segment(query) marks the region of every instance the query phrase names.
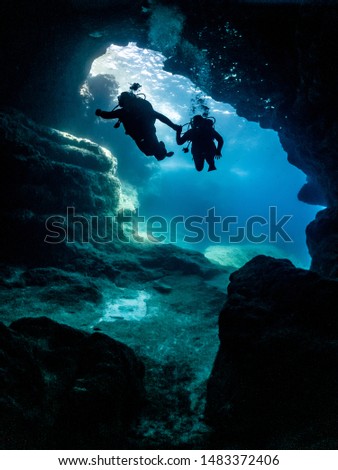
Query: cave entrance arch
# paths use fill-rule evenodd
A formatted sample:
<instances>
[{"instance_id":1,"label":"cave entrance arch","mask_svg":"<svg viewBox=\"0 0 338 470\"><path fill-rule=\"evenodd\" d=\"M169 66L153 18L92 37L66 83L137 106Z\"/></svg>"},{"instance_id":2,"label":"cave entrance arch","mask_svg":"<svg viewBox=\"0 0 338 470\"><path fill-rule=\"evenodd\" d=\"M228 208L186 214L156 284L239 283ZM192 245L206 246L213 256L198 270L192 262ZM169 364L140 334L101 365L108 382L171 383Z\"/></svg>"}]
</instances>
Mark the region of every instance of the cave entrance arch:
<instances>
[{"instance_id":1,"label":"cave entrance arch","mask_svg":"<svg viewBox=\"0 0 338 470\"><path fill-rule=\"evenodd\" d=\"M185 248L203 251L211 259L239 267L255 255L261 253L279 257L287 257L297 266L308 268L310 261L305 240L305 227L315 217L318 207L306 205L297 199L297 193L307 179L302 172L288 163L276 132L260 128L258 124L239 117L230 105L215 101L184 76L174 75L164 70L164 57L160 52L138 47L134 42L124 46L111 45L103 55L94 60L88 78L81 90L87 116L93 116L95 108L113 109L117 102L117 95L122 91L128 90L133 81L142 84L141 90L158 111L166 115L175 123L183 124L189 121L193 114L201 114L209 107L209 115L216 118L216 127L225 140L222 159L217 162L218 171L197 173L192 162L191 153L185 155L175 142L175 133L162 123L156 123L159 139L164 141L168 149L175 151L175 156L159 163L152 157L145 157L136 147L130 138L124 135L122 127L118 130L113 129L113 122L96 120L93 125L97 140L112 150L119 162L119 175L122 181L137 188L139 201L139 211L145 222L142 229L150 229L147 223L151 218L164 217L167 222L166 231L161 227L161 240L177 243ZM180 218L180 223L175 224L175 234L171 220ZM156 237L156 224L151 224ZM230 218L231 224L227 224L224 218Z\"/></svg>"}]
</instances>

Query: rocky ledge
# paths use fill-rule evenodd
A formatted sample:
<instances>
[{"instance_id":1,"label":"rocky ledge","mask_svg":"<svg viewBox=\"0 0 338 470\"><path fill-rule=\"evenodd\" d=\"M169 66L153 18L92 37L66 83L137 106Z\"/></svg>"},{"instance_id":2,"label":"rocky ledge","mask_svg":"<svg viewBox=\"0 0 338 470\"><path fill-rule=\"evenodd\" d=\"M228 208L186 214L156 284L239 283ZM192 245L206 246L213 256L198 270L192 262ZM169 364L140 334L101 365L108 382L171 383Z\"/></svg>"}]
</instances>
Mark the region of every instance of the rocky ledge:
<instances>
[{"instance_id":1,"label":"rocky ledge","mask_svg":"<svg viewBox=\"0 0 338 470\"><path fill-rule=\"evenodd\" d=\"M38 125L21 113L11 109L1 109L0 114L0 137L2 149L0 180L0 193L2 224L0 239L1 243L0 254L2 259L11 261L15 259L28 263L33 260L34 264L60 257L66 243L49 244L44 243L46 233L46 220L50 217L64 217L67 213L67 207L73 207L78 213L94 215L112 213L117 210L120 202L121 186L116 175L116 160L109 151L94 143L48 127Z\"/></svg>"}]
</instances>

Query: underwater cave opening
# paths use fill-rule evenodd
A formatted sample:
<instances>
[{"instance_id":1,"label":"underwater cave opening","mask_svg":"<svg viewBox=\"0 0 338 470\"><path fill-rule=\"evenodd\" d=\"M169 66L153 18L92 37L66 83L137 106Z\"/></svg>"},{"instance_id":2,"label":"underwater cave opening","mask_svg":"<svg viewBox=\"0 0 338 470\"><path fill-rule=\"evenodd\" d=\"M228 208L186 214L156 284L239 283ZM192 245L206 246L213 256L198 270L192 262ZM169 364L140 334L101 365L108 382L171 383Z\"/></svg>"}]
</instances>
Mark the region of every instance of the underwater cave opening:
<instances>
[{"instance_id":1,"label":"underwater cave opening","mask_svg":"<svg viewBox=\"0 0 338 470\"><path fill-rule=\"evenodd\" d=\"M142 84L141 91L157 111L164 114L174 122L182 125L189 122L193 115L206 113L216 119L215 129L225 138L221 159L216 161L217 172L195 171L190 150L187 154L175 143L175 132L160 122L156 121L157 135L175 155L158 163L154 157L145 157L129 137L125 135L123 128L113 129L114 122L96 119L92 131L97 142L109 148L118 159L118 174L123 183L136 188L138 196L138 215L145 219L140 232L144 233L150 230L153 237L164 243L175 243L186 248L201 251L209 258L223 264L239 267L254 256L261 253L281 258L288 258L298 267L309 268L310 260L305 239L305 229L320 207L307 205L297 200L297 193L306 181L306 176L299 170L288 163L276 132L260 128L258 124L239 117L230 105L216 101L184 76L172 74L164 70L165 57L158 51L138 47L134 42L124 46L110 45L105 54L94 60L88 77L81 90L87 118L94 115L95 108L110 110L116 106L118 93L129 90L130 85L135 82Z\"/></svg>"}]
</instances>

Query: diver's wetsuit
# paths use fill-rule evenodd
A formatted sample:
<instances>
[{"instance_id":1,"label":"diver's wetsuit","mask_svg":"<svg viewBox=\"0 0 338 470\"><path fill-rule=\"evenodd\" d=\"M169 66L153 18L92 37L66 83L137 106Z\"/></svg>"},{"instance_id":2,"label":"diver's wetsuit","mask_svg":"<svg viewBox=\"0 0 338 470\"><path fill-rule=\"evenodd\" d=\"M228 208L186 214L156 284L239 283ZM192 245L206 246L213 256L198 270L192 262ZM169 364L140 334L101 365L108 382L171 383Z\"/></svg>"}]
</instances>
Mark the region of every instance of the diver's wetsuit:
<instances>
[{"instance_id":1,"label":"diver's wetsuit","mask_svg":"<svg viewBox=\"0 0 338 470\"><path fill-rule=\"evenodd\" d=\"M155 121L157 119L164 123L176 131L178 127L164 115L155 111L149 102L141 98L136 98L133 102L131 106L125 106L112 111L100 111L100 117L107 119L119 119L123 124L126 134L133 138L138 147L145 155L150 156L154 155L157 160L163 160L166 156L170 156L167 151L163 142L159 142L156 134Z\"/></svg>"},{"instance_id":2,"label":"diver's wetsuit","mask_svg":"<svg viewBox=\"0 0 338 470\"><path fill-rule=\"evenodd\" d=\"M216 169L214 161L215 155L220 155L222 147L224 142L222 136L214 129L210 127L209 129L203 129L199 127L190 129L181 136L178 132L176 138L178 146L188 141L192 142L191 154L192 153L195 165L197 171L202 171L204 166L204 161L206 160L209 166L209 171ZM215 139L218 143L217 149L214 141Z\"/></svg>"}]
</instances>

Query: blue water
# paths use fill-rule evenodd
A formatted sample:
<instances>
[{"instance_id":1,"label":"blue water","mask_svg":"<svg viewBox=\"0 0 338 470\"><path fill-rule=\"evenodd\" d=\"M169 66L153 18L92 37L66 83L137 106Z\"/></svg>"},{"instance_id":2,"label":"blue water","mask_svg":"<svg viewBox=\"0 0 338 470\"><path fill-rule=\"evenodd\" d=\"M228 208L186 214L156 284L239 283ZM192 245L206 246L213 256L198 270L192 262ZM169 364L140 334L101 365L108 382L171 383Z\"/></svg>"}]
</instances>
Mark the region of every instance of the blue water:
<instances>
[{"instance_id":1,"label":"blue water","mask_svg":"<svg viewBox=\"0 0 338 470\"><path fill-rule=\"evenodd\" d=\"M111 45L107 52L93 63L90 75L109 74L118 84L118 93L127 90L134 81L142 84L142 91L156 110L166 115L175 123L182 124L188 122L194 113L200 113L204 110L196 106L198 97L210 110L210 115L216 118L216 129L225 140L221 159L216 161L217 171L199 173L195 170L190 152L185 154L175 142L175 132L160 122L156 123L158 137L166 143L167 149L176 152L172 158L158 163L154 157L145 157L129 137L124 134L123 128L113 129L114 121L95 120L95 134L118 157L119 167L118 173L121 180L138 188L139 213L147 222L151 216L165 217L166 227L161 221L152 225L161 229L158 233L153 229L152 235L166 242L175 242L182 246L217 255L209 257L219 260L223 247L228 256L233 247L233 258L238 258L240 251L252 255L262 252L280 257L289 257L297 266L308 267L310 260L305 240L305 228L321 207L309 206L297 200L297 193L305 182L305 175L287 162L287 157L279 142L278 136L273 130L263 130L256 124L239 117L230 105L218 102L207 96L188 79L163 70L164 56L159 52L139 48L131 42L127 47ZM193 232L181 223L169 226L172 219L180 217L185 223L190 216L198 216L194 224L200 228ZM106 109L111 109L117 104L116 93L106 97ZM229 231L222 231L221 222L228 216L232 217ZM209 214L215 214L214 225L201 220ZM280 231L273 229L281 218L284 222ZM190 242L199 235L198 242ZM143 223L143 231L148 228ZM252 230L247 230L251 223Z\"/></svg>"}]
</instances>

